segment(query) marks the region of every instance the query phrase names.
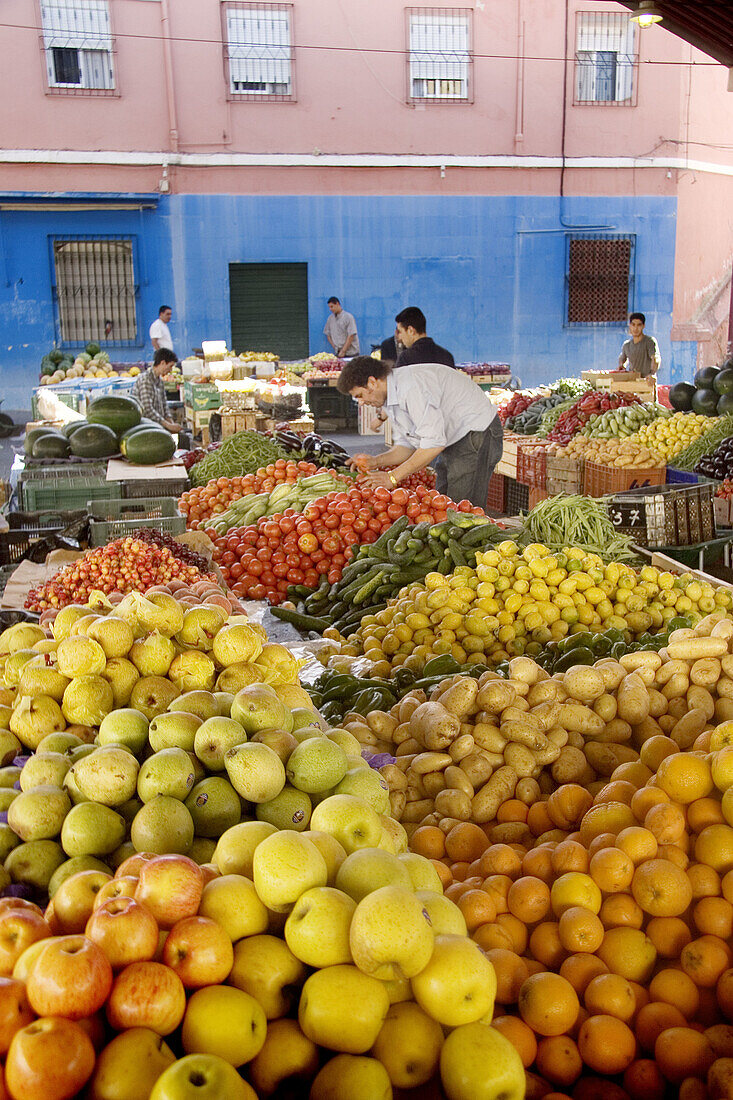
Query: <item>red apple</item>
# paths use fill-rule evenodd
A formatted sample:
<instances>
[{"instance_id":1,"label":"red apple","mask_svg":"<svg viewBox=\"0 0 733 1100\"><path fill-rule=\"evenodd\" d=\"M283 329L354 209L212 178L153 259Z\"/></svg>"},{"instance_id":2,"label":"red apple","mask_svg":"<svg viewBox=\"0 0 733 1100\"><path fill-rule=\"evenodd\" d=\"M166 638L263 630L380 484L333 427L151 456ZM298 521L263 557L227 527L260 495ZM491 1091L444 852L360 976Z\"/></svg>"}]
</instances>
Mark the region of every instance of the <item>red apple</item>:
<instances>
[{"instance_id":1,"label":"red apple","mask_svg":"<svg viewBox=\"0 0 733 1100\"><path fill-rule=\"evenodd\" d=\"M102 949L114 969L120 969L134 962L146 961L154 958L158 947L159 927L148 909L131 897L122 896L108 900L92 913L86 925L85 935Z\"/></svg>"},{"instance_id":2,"label":"red apple","mask_svg":"<svg viewBox=\"0 0 733 1100\"><path fill-rule=\"evenodd\" d=\"M52 900L53 912L62 934L82 934L93 909L95 900L101 888L107 883L112 881L112 875L98 870L88 870L75 873L63 882L56 891Z\"/></svg>"},{"instance_id":3,"label":"red apple","mask_svg":"<svg viewBox=\"0 0 733 1100\"><path fill-rule=\"evenodd\" d=\"M139 881L134 897L148 907L161 928L172 928L180 919L197 914L204 885L204 876L200 866L186 856L174 854L165 854L144 863L139 869Z\"/></svg>"},{"instance_id":4,"label":"red apple","mask_svg":"<svg viewBox=\"0 0 733 1100\"><path fill-rule=\"evenodd\" d=\"M35 1015L28 1001L25 985L22 981L6 977L0 977L0 1057L4 1057L16 1032L33 1021Z\"/></svg>"},{"instance_id":5,"label":"red apple","mask_svg":"<svg viewBox=\"0 0 733 1100\"><path fill-rule=\"evenodd\" d=\"M31 1023L16 1033L11 1042L5 1066L5 1079L10 1095L17 1100L65 1100L76 1095L88 1081L94 1069L95 1055L92 1043L85 1031L77 1024L65 1018L42 1018Z\"/></svg>"},{"instance_id":6,"label":"red apple","mask_svg":"<svg viewBox=\"0 0 733 1100\"><path fill-rule=\"evenodd\" d=\"M29 909L43 916L43 910L36 904L22 897L2 897L0 900L0 914L8 909Z\"/></svg>"},{"instance_id":7,"label":"red apple","mask_svg":"<svg viewBox=\"0 0 733 1100\"><path fill-rule=\"evenodd\" d=\"M52 939L40 953L28 976L27 991L30 1004L40 1016L63 1016L74 1021L91 1015L104 1004L110 992L113 978L111 965L101 948L83 935L71 935Z\"/></svg>"},{"instance_id":8,"label":"red apple","mask_svg":"<svg viewBox=\"0 0 733 1100\"><path fill-rule=\"evenodd\" d=\"M126 876L131 876L138 877L141 867L147 862L154 859L159 858L155 853L147 852L141 852L130 856L119 865L115 871L114 877L118 878Z\"/></svg>"},{"instance_id":9,"label":"red apple","mask_svg":"<svg viewBox=\"0 0 733 1100\"><path fill-rule=\"evenodd\" d=\"M104 884L97 894L94 903L93 911L99 908L108 901L114 899L121 897L134 897L138 881L137 876L126 876L119 878L114 878L109 882Z\"/></svg>"},{"instance_id":10,"label":"red apple","mask_svg":"<svg viewBox=\"0 0 733 1100\"><path fill-rule=\"evenodd\" d=\"M76 1022L81 1029L88 1035L93 1045L95 1052L99 1053L107 1044L107 1032L106 1021L100 1011L91 1016L82 1018Z\"/></svg>"},{"instance_id":11,"label":"red apple","mask_svg":"<svg viewBox=\"0 0 733 1100\"><path fill-rule=\"evenodd\" d=\"M57 936L63 934L62 928L55 911L53 899L48 902L48 904L43 912L43 916L49 927L53 936Z\"/></svg>"},{"instance_id":12,"label":"red apple","mask_svg":"<svg viewBox=\"0 0 733 1100\"><path fill-rule=\"evenodd\" d=\"M207 985L217 985L223 983L230 973L234 959L233 945L228 935L217 922L206 917L195 916L183 919L175 924L168 934L163 949L163 962L178 974L186 988L197 988Z\"/></svg>"},{"instance_id":13,"label":"red apple","mask_svg":"<svg viewBox=\"0 0 733 1100\"><path fill-rule=\"evenodd\" d=\"M176 973L162 963L151 961L130 964L115 978L106 1008L108 1022L117 1031L135 1027L147 1027L161 1035L170 1034L180 1023L184 1014L186 1003L185 991L182 982Z\"/></svg>"},{"instance_id":14,"label":"red apple","mask_svg":"<svg viewBox=\"0 0 733 1100\"><path fill-rule=\"evenodd\" d=\"M204 886L210 881L215 878L220 877L219 869L212 863L205 863L200 865L204 878Z\"/></svg>"},{"instance_id":15,"label":"red apple","mask_svg":"<svg viewBox=\"0 0 733 1100\"><path fill-rule=\"evenodd\" d=\"M50 927L36 907L30 908L22 907L0 910L0 976L10 976L17 960L26 948L36 941L50 937L52 933Z\"/></svg>"}]
</instances>

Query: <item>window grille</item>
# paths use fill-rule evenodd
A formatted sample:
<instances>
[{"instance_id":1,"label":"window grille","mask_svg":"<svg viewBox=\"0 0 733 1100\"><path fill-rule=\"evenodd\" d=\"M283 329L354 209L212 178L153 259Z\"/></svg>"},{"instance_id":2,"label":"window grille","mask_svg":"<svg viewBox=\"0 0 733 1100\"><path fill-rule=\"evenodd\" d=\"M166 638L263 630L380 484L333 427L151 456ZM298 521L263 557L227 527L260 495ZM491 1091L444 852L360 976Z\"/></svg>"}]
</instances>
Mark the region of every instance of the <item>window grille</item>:
<instances>
[{"instance_id":1,"label":"window grille","mask_svg":"<svg viewBox=\"0 0 733 1100\"><path fill-rule=\"evenodd\" d=\"M133 241L128 238L85 238L58 237L53 239L53 255L55 279L53 290L56 301L61 344L82 344L94 340L109 345L131 345L137 342L136 298L138 289L135 279L133 256Z\"/></svg>"},{"instance_id":2,"label":"window grille","mask_svg":"<svg viewBox=\"0 0 733 1100\"><path fill-rule=\"evenodd\" d=\"M292 4L226 3L224 7L225 64L230 98L263 101L289 101L294 99L294 54L292 40Z\"/></svg>"},{"instance_id":3,"label":"window grille","mask_svg":"<svg viewBox=\"0 0 733 1100\"><path fill-rule=\"evenodd\" d=\"M568 237L567 288L567 325L622 324L627 320L633 280L632 266L634 239L628 236L573 235Z\"/></svg>"},{"instance_id":4,"label":"window grille","mask_svg":"<svg viewBox=\"0 0 733 1100\"><path fill-rule=\"evenodd\" d=\"M407 29L408 51L407 62L408 100L412 102L437 101L470 102L473 96L472 10L457 8L408 8L407 13Z\"/></svg>"},{"instance_id":5,"label":"window grille","mask_svg":"<svg viewBox=\"0 0 733 1100\"><path fill-rule=\"evenodd\" d=\"M107 0L40 0L42 32L42 44L45 56L48 90L55 93L80 94L115 94L115 79L113 58L114 48L108 4Z\"/></svg>"},{"instance_id":6,"label":"window grille","mask_svg":"<svg viewBox=\"0 0 733 1100\"><path fill-rule=\"evenodd\" d=\"M637 27L628 14L604 12L579 12L577 16L575 66L575 103L633 106L636 101Z\"/></svg>"}]
</instances>

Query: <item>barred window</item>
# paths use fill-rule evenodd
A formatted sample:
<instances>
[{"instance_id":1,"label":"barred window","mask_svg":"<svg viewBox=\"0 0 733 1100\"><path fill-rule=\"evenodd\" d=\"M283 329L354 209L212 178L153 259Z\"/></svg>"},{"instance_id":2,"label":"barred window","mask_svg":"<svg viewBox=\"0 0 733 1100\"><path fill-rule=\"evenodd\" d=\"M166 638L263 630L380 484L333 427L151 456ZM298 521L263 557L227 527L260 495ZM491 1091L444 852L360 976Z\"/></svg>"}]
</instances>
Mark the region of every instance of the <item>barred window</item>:
<instances>
[{"instance_id":1,"label":"barred window","mask_svg":"<svg viewBox=\"0 0 733 1100\"><path fill-rule=\"evenodd\" d=\"M408 100L414 102L430 100L469 102L473 97L472 78L472 10L456 8L408 8L407 14L408 54L407 60Z\"/></svg>"},{"instance_id":2,"label":"barred window","mask_svg":"<svg viewBox=\"0 0 733 1100\"><path fill-rule=\"evenodd\" d=\"M292 27L292 6L288 4L244 3L228 3L224 5L225 28L225 60L230 98L256 100L290 100L294 99Z\"/></svg>"},{"instance_id":3,"label":"barred window","mask_svg":"<svg viewBox=\"0 0 733 1100\"><path fill-rule=\"evenodd\" d=\"M638 59L637 53L636 24L628 14L604 12L579 12L577 16L575 70L575 104L589 103L631 106L635 105L635 71Z\"/></svg>"},{"instance_id":4,"label":"barred window","mask_svg":"<svg viewBox=\"0 0 733 1100\"><path fill-rule=\"evenodd\" d=\"M109 94L115 92L115 79L113 59L113 41L107 0L41 0L42 41L45 58L48 87L52 92L79 94Z\"/></svg>"},{"instance_id":5,"label":"barred window","mask_svg":"<svg viewBox=\"0 0 733 1100\"><path fill-rule=\"evenodd\" d=\"M58 237L53 239L54 281L53 289L57 308L61 344L79 344L94 340L110 345L128 345L137 342L136 296L138 289L135 279L133 256L133 241L128 238L85 238Z\"/></svg>"},{"instance_id":6,"label":"barred window","mask_svg":"<svg viewBox=\"0 0 733 1100\"><path fill-rule=\"evenodd\" d=\"M632 264L634 240L631 236L616 236L573 235L568 237L567 290L567 325L621 324L626 323L633 280Z\"/></svg>"}]
</instances>

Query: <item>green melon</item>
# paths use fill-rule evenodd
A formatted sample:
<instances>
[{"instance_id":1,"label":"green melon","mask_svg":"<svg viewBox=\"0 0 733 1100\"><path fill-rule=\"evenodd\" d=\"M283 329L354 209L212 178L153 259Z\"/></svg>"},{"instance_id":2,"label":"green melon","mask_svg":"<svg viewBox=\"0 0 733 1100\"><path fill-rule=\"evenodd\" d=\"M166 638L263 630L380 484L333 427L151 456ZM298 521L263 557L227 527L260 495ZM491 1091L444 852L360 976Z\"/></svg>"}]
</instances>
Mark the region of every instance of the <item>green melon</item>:
<instances>
[{"instance_id":1,"label":"green melon","mask_svg":"<svg viewBox=\"0 0 733 1100\"><path fill-rule=\"evenodd\" d=\"M87 421L91 424L101 424L111 429L118 437L135 425L139 424L141 419L141 411L137 402L128 396L118 395L106 395L93 400L89 405L87 411Z\"/></svg>"},{"instance_id":2,"label":"green melon","mask_svg":"<svg viewBox=\"0 0 733 1100\"><path fill-rule=\"evenodd\" d=\"M34 443L42 436L54 432L55 429L43 426L33 428L26 432L24 443L24 452L27 456L31 456Z\"/></svg>"},{"instance_id":3,"label":"green melon","mask_svg":"<svg viewBox=\"0 0 733 1100\"><path fill-rule=\"evenodd\" d=\"M54 431L46 431L44 434L36 438L32 447L32 457L44 459L55 458L64 458L69 456L69 442L65 436L60 432Z\"/></svg>"},{"instance_id":4,"label":"green melon","mask_svg":"<svg viewBox=\"0 0 733 1100\"><path fill-rule=\"evenodd\" d=\"M165 462L172 458L176 448L176 442L172 435L163 428L151 428L130 434L121 442L121 450L130 463L144 465L153 465Z\"/></svg>"},{"instance_id":5,"label":"green melon","mask_svg":"<svg viewBox=\"0 0 733 1100\"><path fill-rule=\"evenodd\" d=\"M120 446L115 432L110 428L101 424L86 424L74 432L70 440L71 453L80 457L91 458L104 458L119 454Z\"/></svg>"}]
</instances>

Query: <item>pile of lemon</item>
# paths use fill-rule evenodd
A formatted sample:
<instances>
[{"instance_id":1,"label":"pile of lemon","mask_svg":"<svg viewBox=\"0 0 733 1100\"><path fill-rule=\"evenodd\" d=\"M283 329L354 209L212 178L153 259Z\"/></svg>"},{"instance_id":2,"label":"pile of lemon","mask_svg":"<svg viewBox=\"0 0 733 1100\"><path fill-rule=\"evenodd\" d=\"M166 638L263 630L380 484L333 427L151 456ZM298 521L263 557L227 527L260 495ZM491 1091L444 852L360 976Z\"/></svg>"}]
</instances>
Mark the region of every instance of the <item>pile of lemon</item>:
<instances>
[{"instance_id":1,"label":"pile of lemon","mask_svg":"<svg viewBox=\"0 0 733 1100\"><path fill-rule=\"evenodd\" d=\"M420 667L432 656L449 653L460 663L497 663L520 654L538 655L543 645L573 632L618 629L638 637L646 631L659 631L676 615L700 617L718 609L730 610L733 604L730 593L694 578L692 574L675 575L647 565L637 572L623 563L604 564L599 556L574 547L555 554L539 543L521 550L514 541L504 541L495 549L478 553L476 568L459 567L451 574L429 573L423 582L404 588L381 612L365 616L357 633L349 639L350 651L380 663L383 673L400 666Z\"/></svg>"},{"instance_id":2,"label":"pile of lemon","mask_svg":"<svg viewBox=\"0 0 733 1100\"><path fill-rule=\"evenodd\" d=\"M717 423L717 419L697 414L677 412L670 417L657 419L642 427L632 438L667 460L678 454Z\"/></svg>"}]
</instances>

